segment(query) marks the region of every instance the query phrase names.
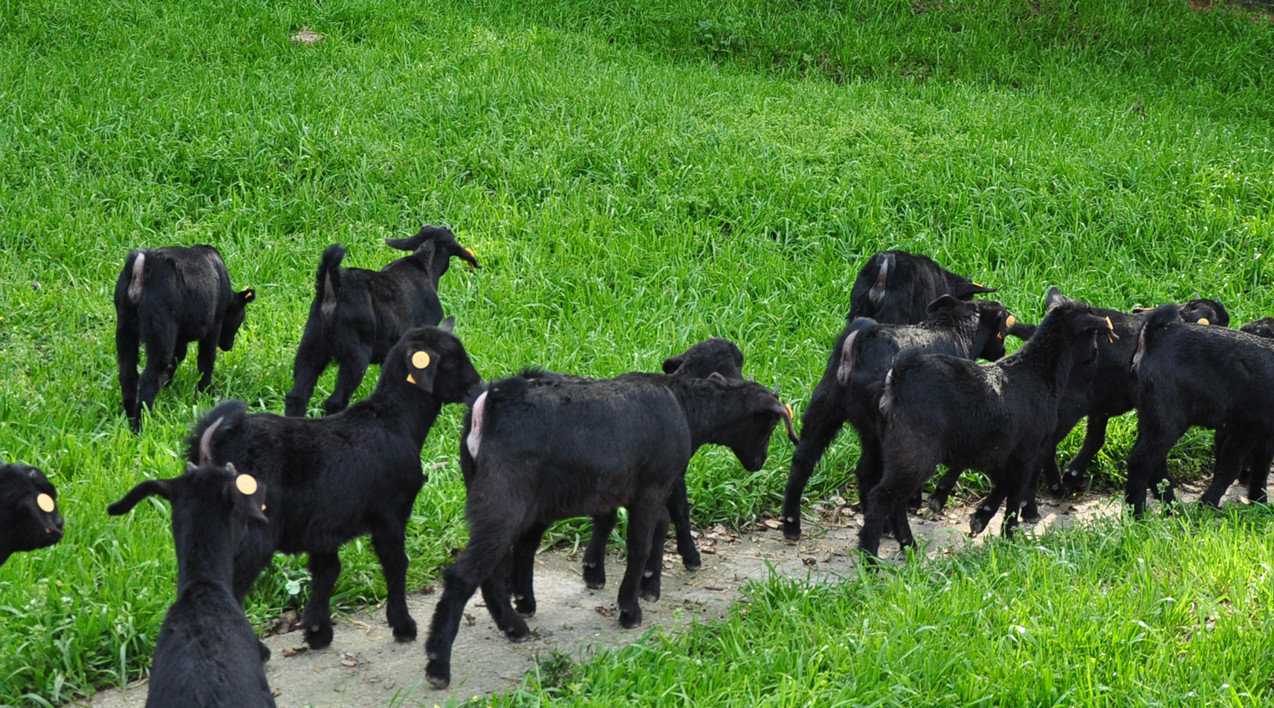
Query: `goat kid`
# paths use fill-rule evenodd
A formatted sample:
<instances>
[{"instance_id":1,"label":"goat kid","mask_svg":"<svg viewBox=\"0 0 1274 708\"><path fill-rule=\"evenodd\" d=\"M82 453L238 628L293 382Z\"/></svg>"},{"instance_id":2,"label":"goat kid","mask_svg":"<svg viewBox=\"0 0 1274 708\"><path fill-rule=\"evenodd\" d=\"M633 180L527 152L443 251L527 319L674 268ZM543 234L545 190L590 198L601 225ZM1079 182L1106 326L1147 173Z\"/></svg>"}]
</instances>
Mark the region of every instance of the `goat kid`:
<instances>
[{"instance_id":1,"label":"goat kid","mask_svg":"<svg viewBox=\"0 0 1274 708\"><path fill-rule=\"evenodd\" d=\"M197 385L199 391L205 391L210 385L218 347L225 351L231 351L237 333L245 318L245 306L255 299L255 292L249 288L236 293L232 291L228 274L220 253L213 246L199 245L190 248L174 246L131 251L115 285L114 300L117 315L116 346L123 406L134 433L141 430L141 410L152 406L159 389L170 381L176 368L186 356L188 344L194 340L199 346L197 363L201 376ZM146 348L146 366L138 378L139 345L144 341Z\"/></svg>"},{"instance_id":2,"label":"goat kid","mask_svg":"<svg viewBox=\"0 0 1274 708\"><path fill-rule=\"evenodd\" d=\"M405 598L406 568L405 531L417 494L425 481L420 458L423 443L443 404L473 401L481 389L481 381L461 343L450 331L454 323L450 318L441 326L410 329L386 356L376 388L369 397L336 414L318 419L280 417L269 413L245 414L245 403L234 399L218 406L205 416L188 437L190 459L195 460L195 443L216 419L224 418L225 422L211 440L212 459L218 464L232 464L267 484L271 522L248 533L238 546L234 564L234 594L241 602L276 550L288 554L308 553L312 582L311 595L302 617L306 642L314 649L326 647L333 641L329 602L341 567L337 551L347 541L370 533L387 585L387 617L397 641L414 641L417 627L408 611Z\"/></svg>"},{"instance_id":3,"label":"goat kid","mask_svg":"<svg viewBox=\"0 0 1274 708\"><path fill-rule=\"evenodd\" d=\"M0 464L0 565L4 564L14 552L35 550L53 545L62 539L64 522L56 501L57 491L40 469L20 463Z\"/></svg>"},{"instance_id":4,"label":"goat kid","mask_svg":"<svg viewBox=\"0 0 1274 708\"><path fill-rule=\"evenodd\" d=\"M479 586L497 626L512 639L525 638L530 630L511 605L506 584L511 560L531 558L549 524L562 518L608 514L621 505L629 509L627 569L619 591L620 624L627 629L641 624L638 595L651 600L659 597L662 558L650 549L661 548L667 524L665 505L693 453L703 443L728 446L747 470L759 470L767 457L770 433L781 419L796 442L787 409L772 392L753 382L634 373L604 381L515 376L494 383L473 405L470 428L462 442L462 469L467 487L466 514L471 538L456 562L444 572L445 589L435 609L428 640L426 678L434 687L443 688L450 682L450 655L464 605Z\"/></svg>"},{"instance_id":5,"label":"goat kid","mask_svg":"<svg viewBox=\"0 0 1274 708\"><path fill-rule=\"evenodd\" d=\"M858 317L870 317L882 324L915 324L926 318L928 305L942 295L951 295L960 300L971 300L974 295L995 292L994 288L985 287L941 267L929 257L900 250L891 250L873 254L859 272L851 289L850 308L847 320L851 321Z\"/></svg>"},{"instance_id":6,"label":"goat kid","mask_svg":"<svg viewBox=\"0 0 1274 708\"><path fill-rule=\"evenodd\" d=\"M1167 471L1167 454L1188 428L1197 425L1217 430L1217 458L1212 482L1200 500L1217 508L1227 488L1239 477L1246 463L1252 466L1247 481L1250 499L1264 500L1274 437L1274 342L1245 332L1215 327L1201 327L1181 322L1179 308L1169 303L1153 310L1138 338L1131 366L1136 378L1137 438L1129 455L1125 499L1138 517L1143 513L1148 489L1164 504L1174 501L1173 482Z\"/></svg>"},{"instance_id":7,"label":"goat kid","mask_svg":"<svg viewBox=\"0 0 1274 708\"><path fill-rule=\"evenodd\" d=\"M979 506L971 522L972 533L979 533L1007 498L1003 535L1010 537L1029 489L1033 489L1034 473L1050 433L1055 429L1059 399L1073 368L1090 366L1097 356L1094 334L1112 335L1111 323L1079 303L1061 303L1051 308L1033 336L1017 351L995 363L980 365L965 359L910 350L901 351L887 374L879 405L885 420L882 437L884 476L868 493L859 548L874 559L886 524L892 523L901 547L915 545L906 516L906 500L934 471L938 463L953 468L974 468L986 472L994 485L990 497Z\"/></svg>"},{"instance_id":8,"label":"goat kid","mask_svg":"<svg viewBox=\"0 0 1274 708\"><path fill-rule=\"evenodd\" d=\"M232 464L218 465L210 463L209 439L223 419L219 418L208 427L200 441L200 465L187 461L185 474L177 478L147 480L135 486L124 497L107 508L112 517L128 513L142 500L155 494L168 500L172 507L172 530L178 564L177 598L166 614L157 639L148 688L147 708L219 708L223 706L275 706L275 702L265 676L258 640L231 588L234 548L249 523L265 524L264 503L266 488L250 475L238 473Z\"/></svg>"},{"instance_id":9,"label":"goat kid","mask_svg":"<svg viewBox=\"0 0 1274 708\"><path fill-rule=\"evenodd\" d=\"M388 246L411 254L392 262L379 271L340 267L345 251L341 244L333 244L323 252L316 278L316 291L293 366L294 385L285 398L285 414L290 417L304 416L318 378L333 360L340 366L334 389L322 406L327 416L344 409L363 379L369 364L382 364L390 348L412 327L437 325L444 315L437 291L439 280L449 268L451 257L459 257L475 268L481 267L471 250L459 245L450 229L426 225L412 238L385 239Z\"/></svg>"},{"instance_id":10,"label":"goat kid","mask_svg":"<svg viewBox=\"0 0 1274 708\"><path fill-rule=\"evenodd\" d=\"M846 421L855 429L860 441L860 456L855 471L861 500L865 503L869 489L881 478L881 417L878 406L886 372L897 353L906 348L967 358L1000 359L1005 353L1005 336L1020 323L997 301L966 302L945 294L929 304L927 318L916 325L880 324L869 318L850 320L836 341L823 374L802 417L801 443L795 448L784 496L783 523L785 537L795 542L801 535L801 498L813 470Z\"/></svg>"}]
</instances>

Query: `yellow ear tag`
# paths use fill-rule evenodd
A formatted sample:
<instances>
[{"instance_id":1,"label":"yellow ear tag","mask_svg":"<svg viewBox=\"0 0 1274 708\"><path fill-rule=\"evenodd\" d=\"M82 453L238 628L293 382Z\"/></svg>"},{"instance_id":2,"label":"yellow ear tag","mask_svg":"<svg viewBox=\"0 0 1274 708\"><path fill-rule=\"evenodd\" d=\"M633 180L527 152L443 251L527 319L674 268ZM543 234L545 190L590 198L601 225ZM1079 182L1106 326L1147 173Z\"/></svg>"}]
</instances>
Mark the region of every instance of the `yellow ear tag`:
<instances>
[{"instance_id":1,"label":"yellow ear tag","mask_svg":"<svg viewBox=\"0 0 1274 708\"><path fill-rule=\"evenodd\" d=\"M1201 318L1196 322L1199 324L1206 325L1210 325L1210 321L1206 318Z\"/></svg>"},{"instance_id":2,"label":"yellow ear tag","mask_svg":"<svg viewBox=\"0 0 1274 708\"><path fill-rule=\"evenodd\" d=\"M431 361L430 355L424 351L418 351L412 355L412 363L415 368L420 369L424 369L428 367Z\"/></svg>"},{"instance_id":3,"label":"yellow ear tag","mask_svg":"<svg viewBox=\"0 0 1274 708\"><path fill-rule=\"evenodd\" d=\"M236 488L244 495L253 495L258 489L258 484L254 477L247 474L241 474L236 477Z\"/></svg>"},{"instance_id":4,"label":"yellow ear tag","mask_svg":"<svg viewBox=\"0 0 1274 708\"><path fill-rule=\"evenodd\" d=\"M986 287L974 281L970 281L974 286L979 287Z\"/></svg>"},{"instance_id":5,"label":"yellow ear tag","mask_svg":"<svg viewBox=\"0 0 1274 708\"><path fill-rule=\"evenodd\" d=\"M786 411L789 418L793 418L794 416L793 411L790 405L784 403Z\"/></svg>"},{"instance_id":6,"label":"yellow ear tag","mask_svg":"<svg viewBox=\"0 0 1274 708\"><path fill-rule=\"evenodd\" d=\"M409 373L406 378L407 382L411 383L413 385L417 383L411 373Z\"/></svg>"},{"instance_id":7,"label":"yellow ear tag","mask_svg":"<svg viewBox=\"0 0 1274 708\"><path fill-rule=\"evenodd\" d=\"M1108 326L1108 339L1111 344L1115 341L1113 325L1108 315L1105 319Z\"/></svg>"},{"instance_id":8,"label":"yellow ear tag","mask_svg":"<svg viewBox=\"0 0 1274 708\"><path fill-rule=\"evenodd\" d=\"M1006 327L1011 327L1015 324L1017 320L1014 316L1010 314L1006 320Z\"/></svg>"},{"instance_id":9,"label":"yellow ear tag","mask_svg":"<svg viewBox=\"0 0 1274 708\"><path fill-rule=\"evenodd\" d=\"M472 248L467 248L466 246L465 250L470 256L475 257L477 256Z\"/></svg>"},{"instance_id":10,"label":"yellow ear tag","mask_svg":"<svg viewBox=\"0 0 1274 708\"><path fill-rule=\"evenodd\" d=\"M36 501L39 508L46 513L50 513L54 511L56 507L54 499L49 495L45 493L41 493L37 497Z\"/></svg>"}]
</instances>

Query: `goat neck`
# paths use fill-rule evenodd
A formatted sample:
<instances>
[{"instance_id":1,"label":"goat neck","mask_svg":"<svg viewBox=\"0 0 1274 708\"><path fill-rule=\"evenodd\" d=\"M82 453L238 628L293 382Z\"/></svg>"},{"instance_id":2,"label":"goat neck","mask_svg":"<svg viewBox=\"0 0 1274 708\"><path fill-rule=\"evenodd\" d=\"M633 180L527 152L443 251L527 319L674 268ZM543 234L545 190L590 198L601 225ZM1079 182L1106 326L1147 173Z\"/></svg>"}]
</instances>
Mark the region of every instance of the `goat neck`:
<instances>
[{"instance_id":1,"label":"goat neck","mask_svg":"<svg viewBox=\"0 0 1274 708\"><path fill-rule=\"evenodd\" d=\"M722 437L722 431L744 417L762 412L764 408L758 405L760 384L751 381L737 380L728 380L718 376L703 379L663 376L684 413L690 434L692 451L706 444L727 444Z\"/></svg>"},{"instance_id":2,"label":"goat neck","mask_svg":"<svg viewBox=\"0 0 1274 708\"><path fill-rule=\"evenodd\" d=\"M233 573L233 558L237 540L237 531L242 525L242 520L222 521L230 514L211 500L200 498L173 503L172 520L172 530L178 565L178 596L191 586L197 584L221 585L229 588Z\"/></svg>"},{"instance_id":3,"label":"goat neck","mask_svg":"<svg viewBox=\"0 0 1274 708\"><path fill-rule=\"evenodd\" d=\"M1085 346L1078 341L1083 336L1072 331L1072 320L1082 305L1063 304L1051 310L1041 323L1033 336L1018 350L999 362L1006 371L1021 370L1028 371L1040 378L1054 391L1060 390L1069 378L1078 346Z\"/></svg>"}]
</instances>

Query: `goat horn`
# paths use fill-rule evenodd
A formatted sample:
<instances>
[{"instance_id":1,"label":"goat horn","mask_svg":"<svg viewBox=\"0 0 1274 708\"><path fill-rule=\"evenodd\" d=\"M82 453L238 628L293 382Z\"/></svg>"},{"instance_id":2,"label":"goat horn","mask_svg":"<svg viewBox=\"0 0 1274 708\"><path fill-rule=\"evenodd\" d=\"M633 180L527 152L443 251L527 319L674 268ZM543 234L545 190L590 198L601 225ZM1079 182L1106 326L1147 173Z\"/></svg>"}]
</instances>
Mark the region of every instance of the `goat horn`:
<instances>
[{"instance_id":1,"label":"goat horn","mask_svg":"<svg viewBox=\"0 0 1274 708\"><path fill-rule=\"evenodd\" d=\"M201 438L199 447L200 453L200 465L206 465L210 463L212 457L211 442L214 432L224 420L224 416L215 420L205 431Z\"/></svg>"}]
</instances>

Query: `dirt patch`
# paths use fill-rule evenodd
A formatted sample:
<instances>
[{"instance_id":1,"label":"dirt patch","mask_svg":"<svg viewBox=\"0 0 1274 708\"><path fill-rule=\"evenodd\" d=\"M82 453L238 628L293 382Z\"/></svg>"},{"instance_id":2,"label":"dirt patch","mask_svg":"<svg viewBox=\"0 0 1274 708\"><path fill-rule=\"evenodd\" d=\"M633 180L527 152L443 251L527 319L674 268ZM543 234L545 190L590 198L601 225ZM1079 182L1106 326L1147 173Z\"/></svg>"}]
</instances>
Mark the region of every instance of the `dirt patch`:
<instances>
[{"instance_id":1,"label":"dirt patch","mask_svg":"<svg viewBox=\"0 0 1274 708\"><path fill-rule=\"evenodd\" d=\"M824 503L824 519L806 519L804 536L799 544L788 544L773 519L738 533L720 526L700 534L704 565L699 572L684 571L676 554L666 553L662 600L643 604L644 624L640 630L622 630L617 622L615 598L624 563L612 553L607 562L608 587L598 591L585 589L578 556L554 549L537 555L535 584L539 613L529 621L533 638L521 643L508 642L491 620L478 593L470 603L454 646L452 687L447 691L433 691L424 681L424 638L439 592L409 594L409 608L422 630L418 642L397 644L385 620L383 608L359 612L337 621L332 647L319 651L306 651L299 631L265 639L273 654L265 669L280 706L335 706L434 705L505 692L520 685L538 657L559 651L580 659L605 648L634 642L655 626L672 632L690 623L722 618L748 581L767 579L773 573L820 582L835 582L857 573L856 542L862 516L842 505ZM983 542L987 534L971 539L967 532L972 507L968 499L938 515L911 516L913 531L931 557ZM1094 496L1075 503L1043 503L1035 533L1080 519L1119 513L1121 505L1109 496ZM107 690L78 705L111 708L143 706L146 696L144 681L125 690ZM880 551L886 559L897 554L897 544L886 538ZM999 515L988 531L999 532Z\"/></svg>"}]
</instances>

